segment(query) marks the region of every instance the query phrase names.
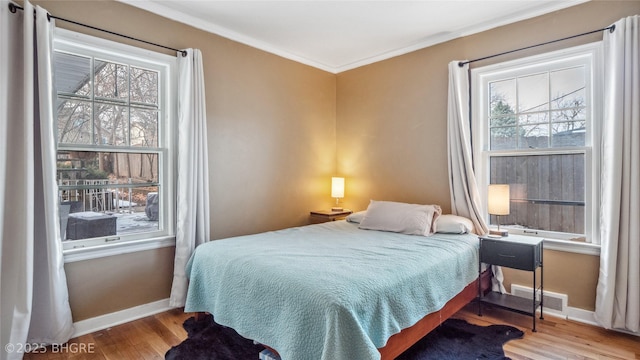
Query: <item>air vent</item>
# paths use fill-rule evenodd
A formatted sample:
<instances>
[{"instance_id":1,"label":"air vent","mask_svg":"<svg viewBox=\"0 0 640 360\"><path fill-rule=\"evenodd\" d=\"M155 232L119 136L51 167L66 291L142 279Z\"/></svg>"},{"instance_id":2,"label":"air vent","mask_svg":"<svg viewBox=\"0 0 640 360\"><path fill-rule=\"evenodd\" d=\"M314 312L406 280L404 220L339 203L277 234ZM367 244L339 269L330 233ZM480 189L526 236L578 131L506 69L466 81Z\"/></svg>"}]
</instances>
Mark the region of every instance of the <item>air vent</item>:
<instances>
[{"instance_id":1,"label":"air vent","mask_svg":"<svg viewBox=\"0 0 640 360\"><path fill-rule=\"evenodd\" d=\"M567 315L566 308L567 310L568 297L566 294L562 294L548 291L544 291L544 311L557 316L566 317ZM512 295L524 298L531 299L532 295L532 288L519 285L515 284L511 284L511 293ZM537 297L538 301L540 295L538 292Z\"/></svg>"}]
</instances>

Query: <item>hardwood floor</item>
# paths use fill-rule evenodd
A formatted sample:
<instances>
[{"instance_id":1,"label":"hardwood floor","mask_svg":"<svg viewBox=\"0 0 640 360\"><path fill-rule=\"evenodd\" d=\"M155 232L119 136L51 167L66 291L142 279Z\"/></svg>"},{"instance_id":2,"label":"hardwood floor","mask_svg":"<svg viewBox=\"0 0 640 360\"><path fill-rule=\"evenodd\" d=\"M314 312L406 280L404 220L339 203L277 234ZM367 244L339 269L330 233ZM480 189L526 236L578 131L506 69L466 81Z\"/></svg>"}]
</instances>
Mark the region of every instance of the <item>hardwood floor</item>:
<instances>
[{"instance_id":1,"label":"hardwood floor","mask_svg":"<svg viewBox=\"0 0 640 360\"><path fill-rule=\"evenodd\" d=\"M531 332L532 322L531 317L488 306L483 306L483 316L479 317L476 312L477 305L469 305L455 315L477 325L505 324L514 326L525 332L524 338L510 341L504 345L505 355L515 360L522 359L544 360L549 359L640 359L640 336L636 336L608 330L598 327L546 315L544 320L537 319L537 332Z\"/></svg>"},{"instance_id":2,"label":"hardwood floor","mask_svg":"<svg viewBox=\"0 0 640 360\"><path fill-rule=\"evenodd\" d=\"M477 306L473 304L466 307L454 316L478 325L505 324L517 327L525 332L523 339L512 340L504 346L505 354L514 360L525 359L541 360L550 359L640 359L640 337L606 330L597 327L560 319L547 315L544 320L538 320L536 334L531 331L532 322L530 317L487 306L483 306L483 316L479 317L476 313ZM51 348L41 354L26 354L25 359L41 360L58 359L111 359L115 360L132 359L164 359L164 355L169 348L180 343L187 335L181 324L192 314L185 314L180 309L176 309L73 339L68 346L55 352Z\"/></svg>"},{"instance_id":3,"label":"hardwood floor","mask_svg":"<svg viewBox=\"0 0 640 360\"><path fill-rule=\"evenodd\" d=\"M113 360L139 360L164 359L164 355L168 349L182 342L188 336L182 326L183 322L193 314L186 314L180 309L176 309L158 314L72 339L67 349L54 349L48 348L45 352L34 354L27 354L23 359L44 360L71 359L76 360L100 360L104 359Z\"/></svg>"}]
</instances>

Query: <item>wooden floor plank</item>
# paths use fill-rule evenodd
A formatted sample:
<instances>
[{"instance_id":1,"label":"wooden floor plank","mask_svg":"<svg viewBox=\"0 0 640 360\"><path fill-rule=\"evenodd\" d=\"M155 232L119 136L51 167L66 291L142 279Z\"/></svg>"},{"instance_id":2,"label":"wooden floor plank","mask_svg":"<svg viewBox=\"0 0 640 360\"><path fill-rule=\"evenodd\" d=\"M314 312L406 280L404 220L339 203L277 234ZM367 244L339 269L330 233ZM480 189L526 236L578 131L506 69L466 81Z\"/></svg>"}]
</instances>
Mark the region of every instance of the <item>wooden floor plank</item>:
<instances>
[{"instance_id":1,"label":"wooden floor plank","mask_svg":"<svg viewBox=\"0 0 640 360\"><path fill-rule=\"evenodd\" d=\"M553 359L557 358L566 359L640 359L640 337L609 330L573 321L561 319L547 315L545 319L537 322L537 332L531 332L531 317L496 308L484 308L482 318L476 314L477 310L470 305L459 312L457 316L470 322L485 326L494 323L508 324L517 327L525 332L524 339L508 342L504 347L506 355L514 359Z\"/></svg>"},{"instance_id":2,"label":"wooden floor plank","mask_svg":"<svg viewBox=\"0 0 640 360\"><path fill-rule=\"evenodd\" d=\"M543 320L537 320L537 332L531 332L532 322L531 317L488 306L483 306L483 316L478 316L476 304L470 304L453 316L478 325L504 324L517 327L525 333L523 338L507 342L504 347L505 355L514 360L552 360L569 359L573 360L612 359L640 359L640 337L603 329L598 327L548 316ZM187 336L182 323L192 315L186 314L179 308L73 339L69 343L86 346L93 345L94 353L50 352L35 354L26 354L25 360L94 360L128 359L161 360L169 349L183 341Z\"/></svg>"}]
</instances>

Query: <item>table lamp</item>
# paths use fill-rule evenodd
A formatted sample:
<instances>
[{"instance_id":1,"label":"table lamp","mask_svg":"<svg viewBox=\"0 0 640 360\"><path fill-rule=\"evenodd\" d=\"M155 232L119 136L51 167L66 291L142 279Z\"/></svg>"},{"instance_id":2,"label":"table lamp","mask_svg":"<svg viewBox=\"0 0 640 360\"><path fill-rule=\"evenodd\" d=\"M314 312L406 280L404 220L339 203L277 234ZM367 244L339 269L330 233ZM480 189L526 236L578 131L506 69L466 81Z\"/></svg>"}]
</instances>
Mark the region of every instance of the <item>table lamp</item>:
<instances>
[{"instance_id":1,"label":"table lamp","mask_svg":"<svg viewBox=\"0 0 640 360\"><path fill-rule=\"evenodd\" d=\"M490 184L488 188L488 211L490 215L496 215L498 227L497 230L490 230L491 235L503 236L508 236L508 230L500 230L500 222L499 217L502 215L509 215L510 211L510 203L509 184Z\"/></svg>"},{"instance_id":2,"label":"table lamp","mask_svg":"<svg viewBox=\"0 0 640 360\"><path fill-rule=\"evenodd\" d=\"M344 178L342 177L332 177L331 196L336 199L336 205L330 209L333 211L343 211L343 208L339 206L339 200L344 197Z\"/></svg>"}]
</instances>

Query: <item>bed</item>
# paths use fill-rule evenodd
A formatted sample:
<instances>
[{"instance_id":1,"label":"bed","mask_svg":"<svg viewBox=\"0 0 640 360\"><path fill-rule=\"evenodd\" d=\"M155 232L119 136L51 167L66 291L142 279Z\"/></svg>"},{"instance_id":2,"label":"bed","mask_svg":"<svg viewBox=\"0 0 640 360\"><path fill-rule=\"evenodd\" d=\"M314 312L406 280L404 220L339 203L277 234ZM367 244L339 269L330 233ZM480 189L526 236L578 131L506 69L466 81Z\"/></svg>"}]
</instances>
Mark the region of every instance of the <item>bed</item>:
<instances>
[{"instance_id":1,"label":"bed","mask_svg":"<svg viewBox=\"0 0 640 360\"><path fill-rule=\"evenodd\" d=\"M356 222L337 221L326 223L213 241L198 247L189 262L187 272L190 280L185 308L185 312L207 312L213 314L216 323L233 328L241 335L275 349L285 360L308 359L336 360L369 359L393 359L430 331L473 299L478 293L478 284L488 285L488 278L478 283L478 239L474 234L433 234L429 236L417 236L388 231L362 230Z\"/></svg>"}]
</instances>

